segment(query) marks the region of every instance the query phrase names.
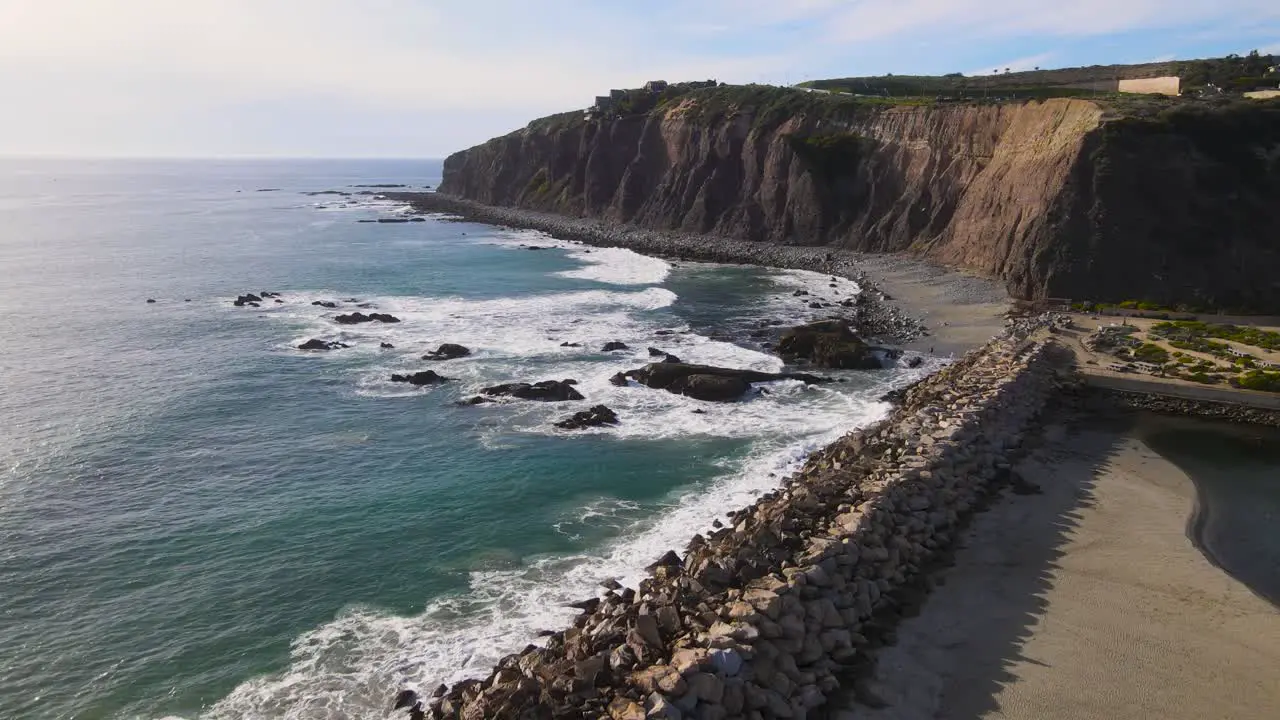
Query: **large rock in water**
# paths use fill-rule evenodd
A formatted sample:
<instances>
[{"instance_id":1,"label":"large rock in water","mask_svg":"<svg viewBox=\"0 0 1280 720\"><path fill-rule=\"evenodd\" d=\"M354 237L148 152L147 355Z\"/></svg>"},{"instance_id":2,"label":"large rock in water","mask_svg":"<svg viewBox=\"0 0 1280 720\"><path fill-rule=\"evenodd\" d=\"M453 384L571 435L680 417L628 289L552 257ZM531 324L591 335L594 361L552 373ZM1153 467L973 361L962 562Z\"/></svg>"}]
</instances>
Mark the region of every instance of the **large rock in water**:
<instances>
[{"instance_id":1,"label":"large rock in water","mask_svg":"<svg viewBox=\"0 0 1280 720\"><path fill-rule=\"evenodd\" d=\"M394 374L390 377L392 382L407 383L417 386L432 385L442 383L448 381L448 378L441 376L430 370L416 372L411 374Z\"/></svg>"},{"instance_id":2,"label":"large rock in water","mask_svg":"<svg viewBox=\"0 0 1280 720\"><path fill-rule=\"evenodd\" d=\"M522 399L549 402L557 402L586 399L573 386L577 382L572 380L559 381L551 380L532 384L526 383L509 383L481 389L481 394L491 396L507 396Z\"/></svg>"},{"instance_id":3,"label":"large rock in water","mask_svg":"<svg viewBox=\"0 0 1280 720\"><path fill-rule=\"evenodd\" d=\"M827 383L827 379L812 375L796 373L774 373L682 363L664 362L650 364L635 370L628 371L625 375L651 388L664 390L698 399L723 402L740 398L749 388L751 383L792 379L810 383Z\"/></svg>"},{"instance_id":4,"label":"large rock in water","mask_svg":"<svg viewBox=\"0 0 1280 720\"><path fill-rule=\"evenodd\" d=\"M352 313L339 315L334 318L335 322L342 324L357 324L377 321L384 323L400 323L400 319L392 315L383 313L376 313L365 314L358 311Z\"/></svg>"},{"instance_id":5,"label":"large rock in water","mask_svg":"<svg viewBox=\"0 0 1280 720\"><path fill-rule=\"evenodd\" d=\"M604 405L597 405L586 411L579 412L571 417L555 423L558 428L571 430L617 424L619 420L617 414L611 409Z\"/></svg>"},{"instance_id":6,"label":"large rock in water","mask_svg":"<svg viewBox=\"0 0 1280 720\"><path fill-rule=\"evenodd\" d=\"M750 388L750 383L739 377L732 377L702 374L695 374L680 378L666 388L669 392L694 398L699 400L717 402L727 402L741 398Z\"/></svg>"},{"instance_id":7,"label":"large rock in water","mask_svg":"<svg viewBox=\"0 0 1280 720\"><path fill-rule=\"evenodd\" d=\"M872 348L855 335L847 322L840 320L824 320L796 327L786 332L777 343L776 352L787 361L806 360L818 367L838 369L880 369L881 365Z\"/></svg>"},{"instance_id":8,"label":"large rock in water","mask_svg":"<svg viewBox=\"0 0 1280 720\"><path fill-rule=\"evenodd\" d=\"M423 356L423 359L437 361L450 360L468 356L472 353L470 349L462 345L451 343L445 343L440 345L437 349Z\"/></svg>"},{"instance_id":9,"label":"large rock in water","mask_svg":"<svg viewBox=\"0 0 1280 720\"><path fill-rule=\"evenodd\" d=\"M297 346L300 350L332 350L349 348L350 346L339 341L327 341L319 339L311 339Z\"/></svg>"}]
</instances>

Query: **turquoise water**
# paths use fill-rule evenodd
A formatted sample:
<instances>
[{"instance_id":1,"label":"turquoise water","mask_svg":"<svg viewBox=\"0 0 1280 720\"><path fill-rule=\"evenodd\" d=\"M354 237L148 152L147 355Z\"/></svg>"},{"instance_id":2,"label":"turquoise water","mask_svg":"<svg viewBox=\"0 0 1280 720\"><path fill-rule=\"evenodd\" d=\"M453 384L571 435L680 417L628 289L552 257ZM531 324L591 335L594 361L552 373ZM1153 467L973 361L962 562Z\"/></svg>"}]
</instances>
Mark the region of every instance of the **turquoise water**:
<instances>
[{"instance_id":1,"label":"turquoise water","mask_svg":"<svg viewBox=\"0 0 1280 720\"><path fill-rule=\"evenodd\" d=\"M687 360L775 370L782 365L747 336L761 318L804 320L808 309L790 293L801 286L828 292L827 279L804 273L662 262L619 250L587 250L526 233L438 220L408 224L357 223L401 211L382 202L299 194L363 183L436 184L440 164L420 161L190 162L0 161L0 332L0 718L381 718L395 689L466 678L572 616L561 605L588 595L607 577L635 580L647 562L771 486L809 450L886 411L876 397L925 370L846 374L846 383L816 389L785 382L746 402L712 407L645 388L614 388L607 377L647 361L647 346L658 346ZM576 378L587 402L460 408L452 404L488 383ZM477 354L434 367L455 381L428 391L390 384L390 372L427 368L417 357L442 342L463 342ZM399 326L345 327L310 301L352 298L401 317ZM554 431L549 423L600 401L619 411L620 427L572 435ZM255 309L230 306L235 294L279 290L286 302ZM292 348L310 337L344 340L354 347L325 355ZM607 355L594 352L607 340L623 340L634 350ZM555 247L531 253L521 243Z\"/></svg>"}]
</instances>

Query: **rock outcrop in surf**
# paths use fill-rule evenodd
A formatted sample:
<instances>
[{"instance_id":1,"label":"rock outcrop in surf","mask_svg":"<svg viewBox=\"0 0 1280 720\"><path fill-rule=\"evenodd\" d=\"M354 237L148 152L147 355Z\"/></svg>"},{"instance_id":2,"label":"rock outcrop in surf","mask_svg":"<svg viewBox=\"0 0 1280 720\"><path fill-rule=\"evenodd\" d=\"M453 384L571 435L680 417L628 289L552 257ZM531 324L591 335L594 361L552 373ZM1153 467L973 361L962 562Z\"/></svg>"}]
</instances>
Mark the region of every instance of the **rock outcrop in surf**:
<instances>
[{"instance_id":1,"label":"rock outcrop in surf","mask_svg":"<svg viewBox=\"0 0 1280 720\"><path fill-rule=\"evenodd\" d=\"M798 380L808 383L821 383L829 380L818 376L799 373L773 373L673 362L653 363L625 373L623 378L630 378L650 388L659 389L700 400L716 402L725 402L740 399L750 388L752 383L786 380Z\"/></svg>"}]
</instances>

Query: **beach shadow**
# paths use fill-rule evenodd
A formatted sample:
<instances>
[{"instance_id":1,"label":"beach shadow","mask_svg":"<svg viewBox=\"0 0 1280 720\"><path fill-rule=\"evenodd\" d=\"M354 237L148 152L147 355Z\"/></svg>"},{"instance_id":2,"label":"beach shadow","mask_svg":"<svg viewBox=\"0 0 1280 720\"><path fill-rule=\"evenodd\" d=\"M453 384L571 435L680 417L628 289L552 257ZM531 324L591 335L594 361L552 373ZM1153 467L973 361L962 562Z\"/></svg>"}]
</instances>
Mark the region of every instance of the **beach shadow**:
<instances>
[{"instance_id":1,"label":"beach shadow","mask_svg":"<svg viewBox=\"0 0 1280 720\"><path fill-rule=\"evenodd\" d=\"M912 607L888 638L892 645L873 652L876 680L846 687L830 702L826 718L862 717L901 720L916 718L976 719L1000 710L996 697L1004 686L1018 679L1012 671L1017 663L1037 663L1023 654L1023 648L1048 606L1047 596L1073 530L1081 523L1082 513L1095 503L1094 484L1133 421L1128 416L1076 408L1070 415L1088 411L1087 427L1069 431L1063 424L1069 414L1059 409L1046 415L1047 434L1028 439L1024 450L1044 449L1040 460L1025 459L1014 467L1025 482L1016 482L992 497L987 507L973 516L952 553L953 568L936 570L932 575L938 585L914 614Z\"/></svg>"},{"instance_id":2,"label":"beach shadow","mask_svg":"<svg viewBox=\"0 0 1280 720\"><path fill-rule=\"evenodd\" d=\"M1280 429L1230 424L1200 419L1142 416L1139 421L1140 436L1151 449L1185 473L1193 482L1196 492L1195 505L1187 523L1187 539L1209 562L1273 605L1280 607L1280 537L1274 530L1280 519Z\"/></svg>"}]
</instances>

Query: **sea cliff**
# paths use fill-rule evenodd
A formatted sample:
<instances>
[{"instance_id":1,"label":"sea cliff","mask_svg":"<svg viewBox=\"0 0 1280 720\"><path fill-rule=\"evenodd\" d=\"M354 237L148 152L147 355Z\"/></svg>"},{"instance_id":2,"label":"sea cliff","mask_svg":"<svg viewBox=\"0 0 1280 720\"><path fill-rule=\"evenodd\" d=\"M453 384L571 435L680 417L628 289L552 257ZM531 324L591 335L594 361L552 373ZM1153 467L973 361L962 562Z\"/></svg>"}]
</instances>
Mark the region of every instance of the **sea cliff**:
<instances>
[{"instance_id":1,"label":"sea cliff","mask_svg":"<svg viewBox=\"0 0 1280 720\"><path fill-rule=\"evenodd\" d=\"M1144 300L1162 304L1280 313L1280 213L1272 207L1280 192L1280 102L1216 107L1177 104L1154 113L1118 113L1088 100L1064 99L1019 103L939 103L915 106L875 104L775 88L723 87L688 93L646 112L596 119L575 113L553 116L447 158L440 192L482 203L589 218L648 228L775 244L837 247L855 251L907 253L999 278L1015 298L1107 301Z\"/></svg>"}]
</instances>

